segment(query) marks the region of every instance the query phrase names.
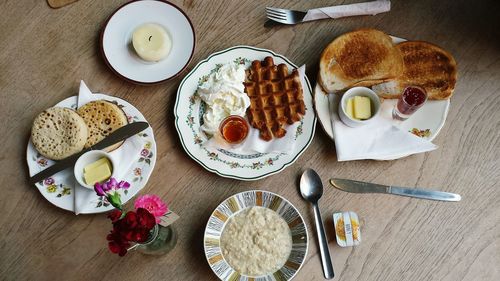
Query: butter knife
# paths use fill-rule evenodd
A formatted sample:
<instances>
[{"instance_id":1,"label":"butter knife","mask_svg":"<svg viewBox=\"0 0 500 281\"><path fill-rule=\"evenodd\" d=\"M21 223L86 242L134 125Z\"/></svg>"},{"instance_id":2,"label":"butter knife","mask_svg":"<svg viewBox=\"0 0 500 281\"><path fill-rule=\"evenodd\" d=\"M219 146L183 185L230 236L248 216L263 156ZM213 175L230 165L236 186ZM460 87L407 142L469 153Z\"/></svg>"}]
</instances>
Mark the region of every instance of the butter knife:
<instances>
[{"instance_id":1,"label":"butter knife","mask_svg":"<svg viewBox=\"0 0 500 281\"><path fill-rule=\"evenodd\" d=\"M58 172L70 167L74 165L78 158L83 154L91 150L100 150L126 139L140 132L149 127L149 123L140 121L142 122L137 122L131 123L119 128L113 132L107 137L98 143L80 152L57 162L51 166L36 174L30 178L29 183L34 184L44 179L53 175Z\"/></svg>"},{"instance_id":2,"label":"butter knife","mask_svg":"<svg viewBox=\"0 0 500 281\"><path fill-rule=\"evenodd\" d=\"M349 192L358 193L385 193L404 196L419 198L424 199L446 201L461 201L461 196L457 194L439 191L416 188L408 188L393 186L389 186L371 183L364 182L345 179L330 179L330 184L338 189Z\"/></svg>"}]
</instances>

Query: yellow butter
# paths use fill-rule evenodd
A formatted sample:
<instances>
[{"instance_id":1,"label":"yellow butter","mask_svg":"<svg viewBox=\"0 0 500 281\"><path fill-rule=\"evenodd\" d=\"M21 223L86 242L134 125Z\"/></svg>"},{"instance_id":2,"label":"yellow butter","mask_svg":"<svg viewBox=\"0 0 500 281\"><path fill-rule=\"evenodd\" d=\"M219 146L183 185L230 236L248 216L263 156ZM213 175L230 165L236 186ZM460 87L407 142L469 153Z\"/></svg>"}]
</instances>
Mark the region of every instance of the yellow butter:
<instances>
[{"instance_id":1,"label":"yellow butter","mask_svg":"<svg viewBox=\"0 0 500 281\"><path fill-rule=\"evenodd\" d=\"M109 164L109 162L105 162L100 165L96 167L94 167L86 171L84 171L84 179L86 184L93 185L98 182L99 183L100 183L106 180L111 177L111 168Z\"/></svg>"},{"instance_id":2,"label":"yellow butter","mask_svg":"<svg viewBox=\"0 0 500 281\"><path fill-rule=\"evenodd\" d=\"M362 96L355 96L354 99L353 103L354 113L354 117L358 119L369 119L371 116L371 102L370 98Z\"/></svg>"},{"instance_id":3,"label":"yellow butter","mask_svg":"<svg viewBox=\"0 0 500 281\"><path fill-rule=\"evenodd\" d=\"M354 98L350 98L347 100L346 109L346 115L351 118L353 119L354 117Z\"/></svg>"},{"instance_id":4,"label":"yellow butter","mask_svg":"<svg viewBox=\"0 0 500 281\"><path fill-rule=\"evenodd\" d=\"M84 173L88 172L88 171L93 169L105 163L109 165L110 167L109 159L105 157L103 157L98 160L92 163L85 166L84 169Z\"/></svg>"}]
</instances>

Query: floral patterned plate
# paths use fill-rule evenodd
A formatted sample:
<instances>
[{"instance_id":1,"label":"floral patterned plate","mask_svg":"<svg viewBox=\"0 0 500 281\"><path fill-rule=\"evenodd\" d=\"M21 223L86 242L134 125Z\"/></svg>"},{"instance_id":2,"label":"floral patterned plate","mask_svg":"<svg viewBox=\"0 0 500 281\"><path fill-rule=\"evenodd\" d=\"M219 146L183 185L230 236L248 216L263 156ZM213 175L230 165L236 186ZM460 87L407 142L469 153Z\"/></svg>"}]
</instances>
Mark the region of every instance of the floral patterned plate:
<instances>
[{"instance_id":1,"label":"floral patterned plate","mask_svg":"<svg viewBox=\"0 0 500 281\"><path fill-rule=\"evenodd\" d=\"M448 112L450 104L450 99L446 100L437 100L427 101L422 108L421 108L407 120L398 125L404 130L407 130L420 137L425 138L431 141L436 137L441 129L444 125ZM314 91L314 103L316 112L321 125L329 137L333 140L333 130L331 122L328 95L323 90L319 84L316 84ZM396 44L407 40L392 36L393 42ZM397 101L396 99L385 99L384 102L392 103L395 105ZM396 158L380 159L383 160L393 160L409 156L407 155L402 155Z\"/></svg>"},{"instance_id":2,"label":"floral patterned plate","mask_svg":"<svg viewBox=\"0 0 500 281\"><path fill-rule=\"evenodd\" d=\"M153 170L156 160L156 145L152 129L153 128L149 127L137 135L144 139L144 146L137 156L130 156L138 160L129 169L120 180L125 180L131 183L130 188L121 194L122 203L125 203L141 190L146 184ZM35 185L44 197L50 202L60 208L74 212L74 201L73 192L75 180L72 168L68 168ZM27 162L31 176L43 170L53 164L54 162L45 158L38 153L30 140L27 147ZM133 106L124 100L107 95L95 93L94 96L99 99L104 99L117 104L126 114L130 122L141 121L146 121L143 115ZM114 209L105 198L96 196L96 199L79 213L99 213ZM62 101L54 106L65 107L76 109L77 105L77 96L72 96Z\"/></svg>"},{"instance_id":3,"label":"floral patterned plate","mask_svg":"<svg viewBox=\"0 0 500 281\"><path fill-rule=\"evenodd\" d=\"M272 56L276 64L285 63L290 70L298 67L285 57L269 50L246 46L235 46L211 55L206 59L198 63L194 69L183 79L178 89L176 102L174 111L176 128L179 134L181 142L188 155L208 170L224 177L242 180L256 180L277 173L293 163L305 150L312 140L314 134L316 119L313 107L312 92L309 80L305 77L306 85L303 85L306 113L299 126L295 137L296 143L294 151L288 154L280 153L262 153L246 154L236 153L223 149L206 147L202 145L203 139L199 129L203 121L204 103L195 96L198 86L214 71L223 64L229 63L242 64L249 67L253 60L262 60L267 56Z\"/></svg>"},{"instance_id":4,"label":"floral patterned plate","mask_svg":"<svg viewBox=\"0 0 500 281\"><path fill-rule=\"evenodd\" d=\"M252 190L235 194L224 201L214 210L209 219L205 230L204 239L204 249L207 260L211 268L220 280L229 280L234 281L238 280L245 281L251 280L260 281L291 280L297 273L303 265L308 249L308 235L306 225L298 210L288 201L284 198L272 192L257 190ZM246 208L254 206L261 206L275 211L285 220L290 228L292 237L292 249L287 261L278 271L270 274L254 277L244 276L232 269L228 262L224 259L220 245L220 239L223 229L230 217Z\"/></svg>"}]
</instances>

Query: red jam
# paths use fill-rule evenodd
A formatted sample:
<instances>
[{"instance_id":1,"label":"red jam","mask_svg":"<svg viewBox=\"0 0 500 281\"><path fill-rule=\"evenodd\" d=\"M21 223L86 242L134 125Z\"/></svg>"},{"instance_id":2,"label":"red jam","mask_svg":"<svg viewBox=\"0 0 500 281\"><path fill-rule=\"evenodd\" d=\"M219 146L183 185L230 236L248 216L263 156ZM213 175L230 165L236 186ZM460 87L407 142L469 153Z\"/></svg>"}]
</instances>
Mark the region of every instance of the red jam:
<instances>
[{"instance_id":1,"label":"red jam","mask_svg":"<svg viewBox=\"0 0 500 281\"><path fill-rule=\"evenodd\" d=\"M235 144L242 142L247 136L249 131L249 126L246 120L240 116L235 115L231 115L224 119L221 123L220 127L220 131L223 137L228 143Z\"/></svg>"},{"instance_id":2,"label":"red jam","mask_svg":"<svg viewBox=\"0 0 500 281\"><path fill-rule=\"evenodd\" d=\"M405 88L397 104L397 108L400 113L406 115L411 115L424 104L427 98L426 92L422 88L414 86L410 86Z\"/></svg>"}]
</instances>

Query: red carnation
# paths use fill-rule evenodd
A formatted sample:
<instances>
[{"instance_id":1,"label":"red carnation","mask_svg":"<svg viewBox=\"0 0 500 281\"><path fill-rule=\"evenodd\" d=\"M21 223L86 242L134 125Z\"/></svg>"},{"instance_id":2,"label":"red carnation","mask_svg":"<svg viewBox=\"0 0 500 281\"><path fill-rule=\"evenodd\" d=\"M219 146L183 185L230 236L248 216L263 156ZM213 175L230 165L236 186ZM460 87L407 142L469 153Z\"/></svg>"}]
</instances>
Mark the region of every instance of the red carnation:
<instances>
[{"instance_id":1,"label":"red carnation","mask_svg":"<svg viewBox=\"0 0 500 281\"><path fill-rule=\"evenodd\" d=\"M107 237L110 249L113 253L117 253L121 256L125 255L130 244L129 242L139 242L137 243L145 242L149 237L150 232L156 224L155 217L144 208L140 208L135 212L131 211L127 212L123 218L120 218L122 214L114 211L107 216L113 221L113 229Z\"/></svg>"}]
</instances>

